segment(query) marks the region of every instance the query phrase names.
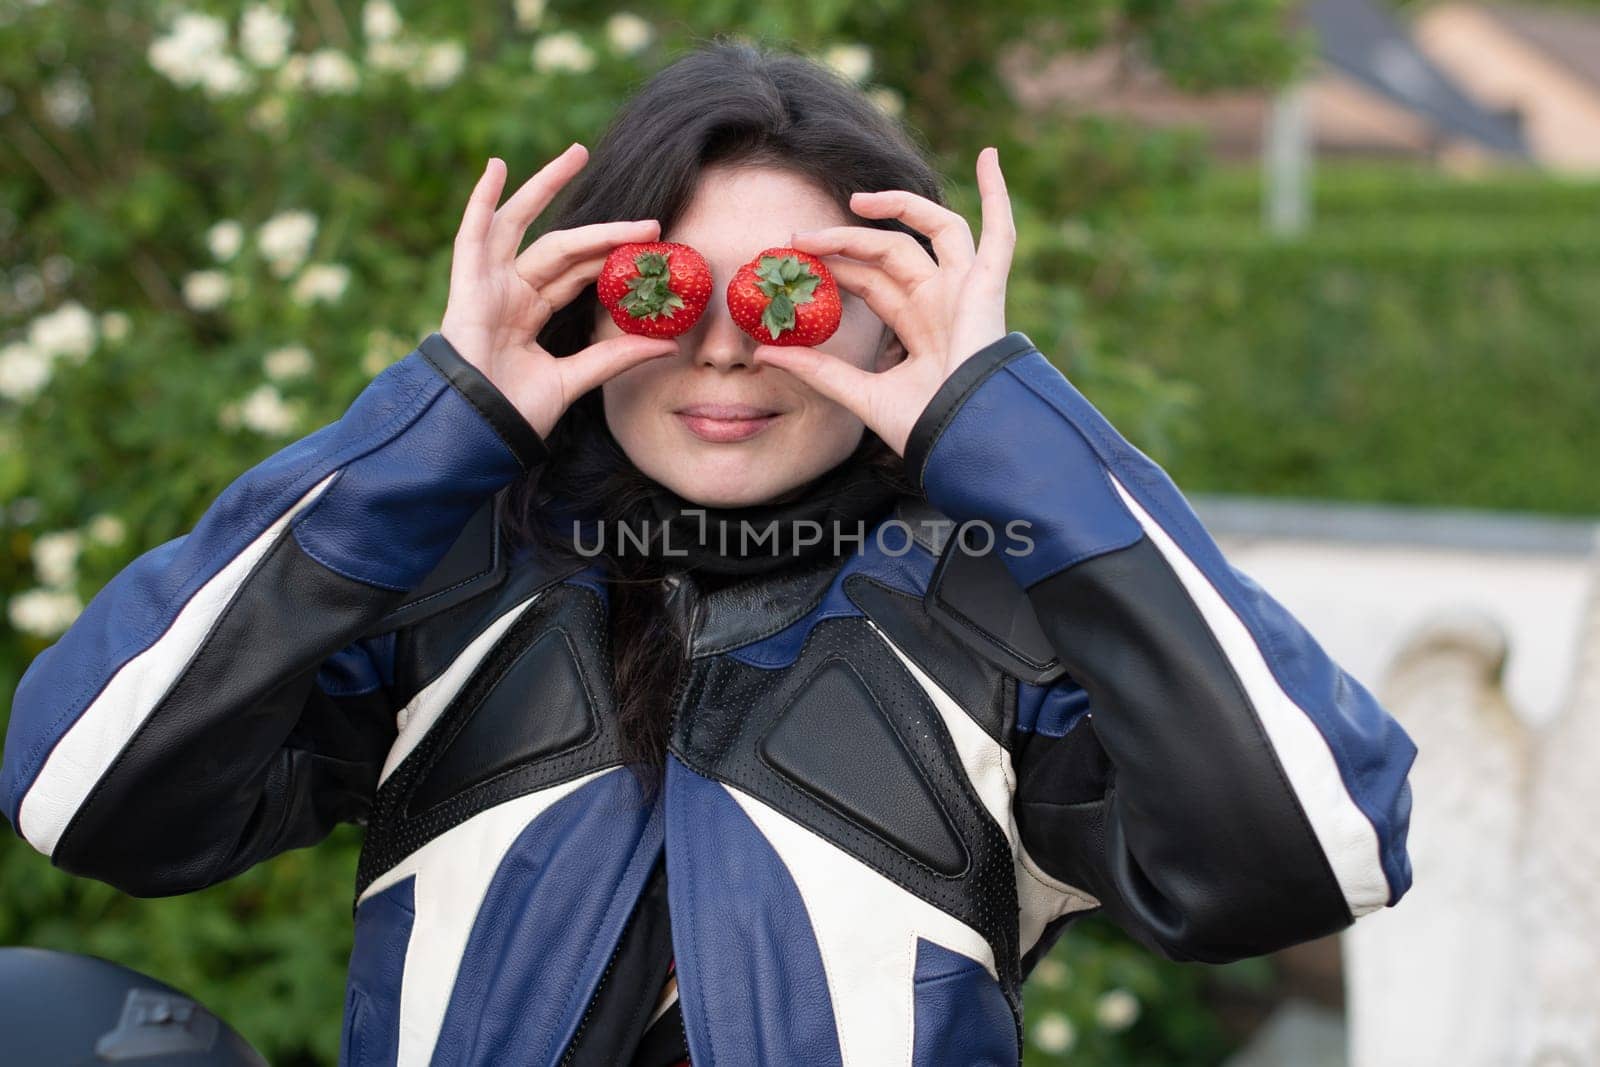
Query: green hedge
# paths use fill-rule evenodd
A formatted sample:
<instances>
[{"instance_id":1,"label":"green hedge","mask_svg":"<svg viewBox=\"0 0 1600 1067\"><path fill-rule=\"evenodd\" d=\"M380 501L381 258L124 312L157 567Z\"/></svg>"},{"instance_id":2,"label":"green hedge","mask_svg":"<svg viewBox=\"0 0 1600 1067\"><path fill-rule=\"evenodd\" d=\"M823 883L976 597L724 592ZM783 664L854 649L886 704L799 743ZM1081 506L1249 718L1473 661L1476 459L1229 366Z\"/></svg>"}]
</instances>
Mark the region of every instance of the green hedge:
<instances>
[{"instance_id":1,"label":"green hedge","mask_svg":"<svg viewBox=\"0 0 1600 1067\"><path fill-rule=\"evenodd\" d=\"M1600 513L1600 482L1592 467L1600 445L1600 184L1506 177L1479 183L1357 169L1319 174L1316 224L1299 239L1271 238L1255 220L1253 176L1223 175L1187 200L1205 210L1158 216L1138 225L1135 281L1114 288L1092 314L1100 346L1192 386L1194 398L1162 459L1185 489L1584 514Z\"/></svg>"}]
</instances>

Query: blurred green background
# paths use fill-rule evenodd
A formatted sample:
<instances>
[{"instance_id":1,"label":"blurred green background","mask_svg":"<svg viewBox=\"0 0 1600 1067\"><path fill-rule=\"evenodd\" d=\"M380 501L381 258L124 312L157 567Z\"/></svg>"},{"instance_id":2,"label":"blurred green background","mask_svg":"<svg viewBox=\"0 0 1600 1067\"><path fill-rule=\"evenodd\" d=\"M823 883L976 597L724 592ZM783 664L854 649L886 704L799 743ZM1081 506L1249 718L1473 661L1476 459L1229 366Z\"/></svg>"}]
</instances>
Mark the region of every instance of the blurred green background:
<instances>
[{"instance_id":1,"label":"blurred green background","mask_svg":"<svg viewBox=\"0 0 1600 1067\"><path fill-rule=\"evenodd\" d=\"M697 40L724 31L789 44L845 71L908 124L948 176L951 201L977 224L973 161L983 145L999 146L1021 235L1009 296L1012 327L1026 331L1133 441L1190 490L1600 513L1600 484L1587 465L1600 451L1600 185L1518 170L1460 179L1414 161L1317 166L1313 228L1292 241L1263 232L1257 167L1217 162L1202 135L1019 105L995 58L1017 41L1054 53L1088 50L1113 39L1135 46L1176 85L1196 93L1282 83L1309 61L1306 36L1290 28L1284 0L1021 2L993 8L944 0L823 0L784 6L732 0L665 0L637 9L520 0L458 6L321 1L280 5L0 1L0 599L0 692L6 702L29 659L54 639L93 593L136 554L184 532L232 478L285 444L337 418L366 381L438 326L459 210L489 154L504 157L517 183L575 139L591 145L630 89ZM61 873L14 835L0 838L0 942L86 951L125 963L199 996L279 1065L336 1061L358 830L347 825L320 847L290 852L228 883L180 898L142 901ZM1238 1009L1274 995L1272 959L1221 967L1167 964L1094 919L1073 927L1028 985L1029 1064L1217 1064L1244 1037Z\"/></svg>"}]
</instances>

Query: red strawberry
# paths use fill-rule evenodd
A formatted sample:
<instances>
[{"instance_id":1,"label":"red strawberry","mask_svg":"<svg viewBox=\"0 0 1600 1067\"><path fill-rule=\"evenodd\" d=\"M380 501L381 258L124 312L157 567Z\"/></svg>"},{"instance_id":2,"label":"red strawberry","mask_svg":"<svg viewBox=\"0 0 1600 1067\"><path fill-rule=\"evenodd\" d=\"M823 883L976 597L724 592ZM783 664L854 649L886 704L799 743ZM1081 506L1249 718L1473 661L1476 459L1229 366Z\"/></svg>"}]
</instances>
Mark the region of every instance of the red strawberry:
<instances>
[{"instance_id":1,"label":"red strawberry","mask_svg":"<svg viewBox=\"0 0 1600 1067\"><path fill-rule=\"evenodd\" d=\"M712 290L711 270L702 256L689 245L671 242L634 242L618 246L608 255L597 281L597 296L620 329L627 333L662 338L676 336L692 328L708 304Z\"/></svg>"},{"instance_id":2,"label":"red strawberry","mask_svg":"<svg viewBox=\"0 0 1600 1067\"><path fill-rule=\"evenodd\" d=\"M738 270L727 287L727 302L732 318L746 333L761 343L784 346L812 346L822 343L836 331L841 321L841 299L836 283L825 264L813 254L786 247L775 247L764 250Z\"/></svg>"}]
</instances>

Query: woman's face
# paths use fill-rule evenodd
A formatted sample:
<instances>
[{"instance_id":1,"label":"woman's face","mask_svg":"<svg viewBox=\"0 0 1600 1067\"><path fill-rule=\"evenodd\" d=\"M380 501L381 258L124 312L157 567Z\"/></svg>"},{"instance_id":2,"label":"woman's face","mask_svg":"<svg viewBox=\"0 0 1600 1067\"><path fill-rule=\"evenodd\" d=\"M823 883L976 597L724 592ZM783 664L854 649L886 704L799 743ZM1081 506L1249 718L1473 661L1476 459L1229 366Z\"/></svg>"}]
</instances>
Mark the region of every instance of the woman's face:
<instances>
[{"instance_id":1,"label":"woman's face","mask_svg":"<svg viewBox=\"0 0 1600 1067\"><path fill-rule=\"evenodd\" d=\"M858 418L780 369L752 361L757 342L734 324L726 304L726 286L739 267L768 247L787 246L794 231L858 223L806 179L775 167L708 167L683 216L660 239L690 245L704 255L713 276L711 303L693 328L677 338L681 351L637 365L602 384L603 403L608 427L638 469L685 499L709 507L736 507L769 502L843 461L859 443L864 427ZM841 289L842 319L838 330L817 348L866 370L884 370L904 356L899 340L858 296ZM740 422L685 416L683 409L703 404L748 405L773 414L753 433L740 437ZM621 333L604 308L597 306L595 342Z\"/></svg>"}]
</instances>

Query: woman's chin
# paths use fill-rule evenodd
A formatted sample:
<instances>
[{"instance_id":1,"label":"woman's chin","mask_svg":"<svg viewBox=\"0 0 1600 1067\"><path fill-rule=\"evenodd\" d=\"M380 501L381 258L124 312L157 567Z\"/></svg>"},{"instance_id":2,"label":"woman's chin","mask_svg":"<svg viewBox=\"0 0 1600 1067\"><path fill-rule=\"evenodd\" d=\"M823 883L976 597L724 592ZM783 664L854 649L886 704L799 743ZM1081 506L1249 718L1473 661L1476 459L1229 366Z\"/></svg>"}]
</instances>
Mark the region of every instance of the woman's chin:
<instances>
[{"instance_id":1,"label":"woman's chin","mask_svg":"<svg viewBox=\"0 0 1600 1067\"><path fill-rule=\"evenodd\" d=\"M739 508L754 506L780 493L781 489L765 491L746 482L730 486L725 483L706 483L700 479L695 479L682 489L674 489L678 494L693 503L703 507L720 509Z\"/></svg>"},{"instance_id":2,"label":"woman's chin","mask_svg":"<svg viewBox=\"0 0 1600 1067\"><path fill-rule=\"evenodd\" d=\"M769 459L746 458L685 456L689 463L676 469L670 481L658 478L678 495L695 504L710 508L737 508L755 506L787 491L800 482L773 477L779 466Z\"/></svg>"}]
</instances>

